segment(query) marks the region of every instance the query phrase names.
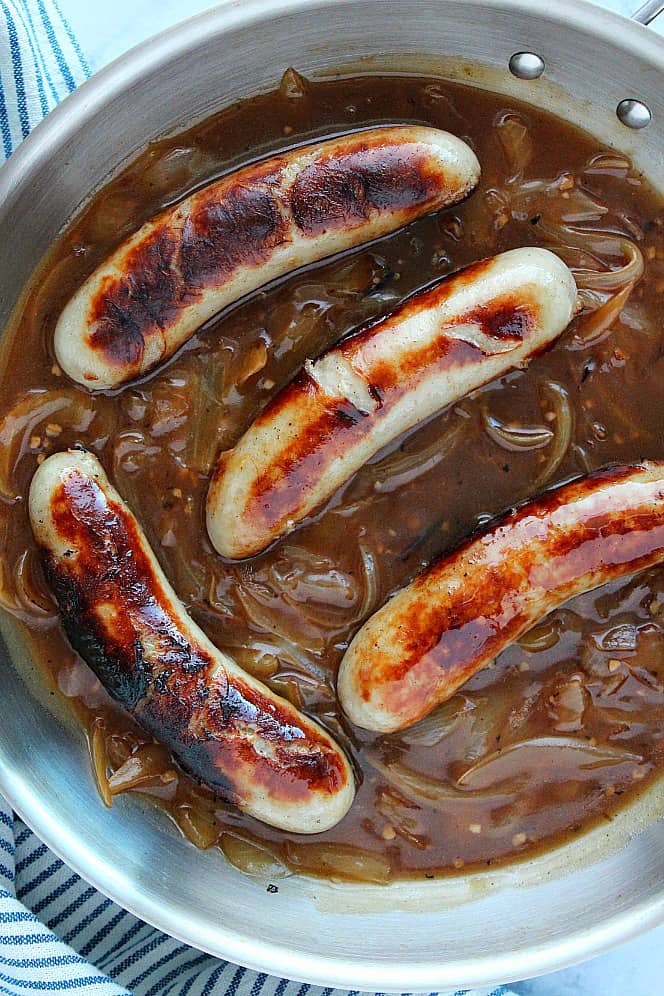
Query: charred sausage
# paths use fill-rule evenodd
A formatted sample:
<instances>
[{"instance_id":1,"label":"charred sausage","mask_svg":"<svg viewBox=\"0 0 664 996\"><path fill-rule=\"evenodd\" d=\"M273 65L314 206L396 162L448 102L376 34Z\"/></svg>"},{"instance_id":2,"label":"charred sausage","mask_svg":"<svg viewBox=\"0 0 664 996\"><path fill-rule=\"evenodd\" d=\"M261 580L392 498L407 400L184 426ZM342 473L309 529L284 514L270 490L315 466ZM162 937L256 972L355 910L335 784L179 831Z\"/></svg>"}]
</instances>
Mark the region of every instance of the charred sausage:
<instances>
[{"instance_id":1,"label":"charred sausage","mask_svg":"<svg viewBox=\"0 0 664 996\"><path fill-rule=\"evenodd\" d=\"M554 489L514 511L434 564L377 611L356 635L342 661L338 678L338 693L345 712L357 726L387 733L409 726L451 696L466 681L553 609L572 597L608 582L664 561L664 462L645 462L639 465L608 468Z\"/></svg>"},{"instance_id":2,"label":"charred sausage","mask_svg":"<svg viewBox=\"0 0 664 996\"><path fill-rule=\"evenodd\" d=\"M160 568L135 517L110 484L97 459L87 452L71 451L54 454L37 469L31 485L29 501L30 520L69 639L111 693L147 731L169 747L185 769L214 789L221 797L268 824L300 833L315 833L333 826L345 815L354 797L354 778L344 753L321 727L249 675L213 645L185 611Z\"/></svg>"},{"instance_id":3,"label":"charred sausage","mask_svg":"<svg viewBox=\"0 0 664 996\"><path fill-rule=\"evenodd\" d=\"M354 335L305 366L305 370L269 404L234 448L220 456L207 497L207 526L212 543L221 555L235 559L257 554L320 506L369 459L401 434L492 379L526 363L561 334L575 312L577 296L573 275L559 258L547 250L523 247L473 265L408 299L391 315Z\"/></svg>"},{"instance_id":4,"label":"charred sausage","mask_svg":"<svg viewBox=\"0 0 664 996\"><path fill-rule=\"evenodd\" d=\"M404 126L377 128L294 149L244 167L211 184L151 220L123 244L87 279L63 310L55 330L55 353L59 364L70 377L93 390L112 388L145 373L167 358L215 313L266 283L294 269L388 234L421 216L463 199L476 185L481 170L473 151L457 137L430 127Z\"/></svg>"}]
</instances>

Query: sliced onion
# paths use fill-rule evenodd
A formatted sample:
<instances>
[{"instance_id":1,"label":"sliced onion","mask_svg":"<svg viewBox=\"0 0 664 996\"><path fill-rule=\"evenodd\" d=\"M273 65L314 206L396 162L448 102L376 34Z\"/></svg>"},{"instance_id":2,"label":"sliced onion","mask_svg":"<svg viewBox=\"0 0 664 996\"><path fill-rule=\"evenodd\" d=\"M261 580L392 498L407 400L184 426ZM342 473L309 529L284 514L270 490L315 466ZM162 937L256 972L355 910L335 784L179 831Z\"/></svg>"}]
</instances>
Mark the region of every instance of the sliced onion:
<instances>
[{"instance_id":1,"label":"sliced onion","mask_svg":"<svg viewBox=\"0 0 664 996\"><path fill-rule=\"evenodd\" d=\"M547 380L542 383L541 391L545 398L549 400L554 414L555 430L547 459L532 485L532 491L536 491L542 488L553 476L565 457L571 444L574 427L574 415L566 389L555 381Z\"/></svg>"},{"instance_id":2,"label":"sliced onion","mask_svg":"<svg viewBox=\"0 0 664 996\"><path fill-rule=\"evenodd\" d=\"M512 452L518 452L539 449L548 445L553 438L554 433L550 428L541 425L531 426L513 426L503 422L489 412L487 403L484 399L481 408L483 429L491 439L505 450Z\"/></svg>"},{"instance_id":3,"label":"sliced onion","mask_svg":"<svg viewBox=\"0 0 664 996\"><path fill-rule=\"evenodd\" d=\"M139 180L152 198L156 192L164 193L170 201L202 179L210 179L217 164L211 155L195 146L174 148L164 152L157 144L150 152L151 159L141 172Z\"/></svg>"},{"instance_id":4,"label":"sliced onion","mask_svg":"<svg viewBox=\"0 0 664 996\"><path fill-rule=\"evenodd\" d=\"M601 634L592 634L593 638L600 649L608 651L633 651L637 650L638 632L635 624L620 624Z\"/></svg>"},{"instance_id":5,"label":"sliced onion","mask_svg":"<svg viewBox=\"0 0 664 996\"><path fill-rule=\"evenodd\" d=\"M279 94L288 99L298 99L306 96L309 86L308 80L292 67L289 67L284 73L281 79L279 87Z\"/></svg>"},{"instance_id":6,"label":"sliced onion","mask_svg":"<svg viewBox=\"0 0 664 996\"><path fill-rule=\"evenodd\" d=\"M266 680L266 683L271 690L281 697L285 699L297 708L301 710L304 705L302 696L300 683L291 675L287 675L279 673L273 677Z\"/></svg>"},{"instance_id":7,"label":"sliced onion","mask_svg":"<svg viewBox=\"0 0 664 996\"><path fill-rule=\"evenodd\" d=\"M36 622L54 619L58 616L58 608L54 598L44 581L36 549L30 548L22 553L15 564L13 572L14 586L19 604L23 607L25 613L33 618Z\"/></svg>"},{"instance_id":8,"label":"sliced onion","mask_svg":"<svg viewBox=\"0 0 664 996\"><path fill-rule=\"evenodd\" d=\"M642 253L635 243L628 239L622 238L619 243L620 250L627 259L626 265L616 269L601 272L597 271L575 270L574 274L578 287L603 290L616 290L630 284L634 284L642 277L644 270L644 262Z\"/></svg>"},{"instance_id":9,"label":"sliced onion","mask_svg":"<svg viewBox=\"0 0 664 996\"><path fill-rule=\"evenodd\" d=\"M223 408L218 398L211 396L205 375L201 375L197 380L191 395L188 418L187 462L190 467L203 474L209 474L221 449L227 426Z\"/></svg>"},{"instance_id":10,"label":"sliced onion","mask_svg":"<svg viewBox=\"0 0 664 996\"><path fill-rule=\"evenodd\" d=\"M374 553L364 543L360 543L359 548L362 561L363 573L363 590L362 599L358 611L353 619L353 623L365 620L376 607L379 595L378 572L377 561Z\"/></svg>"},{"instance_id":11,"label":"sliced onion","mask_svg":"<svg viewBox=\"0 0 664 996\"><path fill-rule=\"evenodd\" d=\"M569 198L561 198L559 203L560 221L566 225L597 222L608 213L608 207L585 191L576 186L569 192Z\"/></svg>"},{"instance_id":12,"label":"sliced onion","mask_svg":"<svg viewBox=\"0 0 664 996\"><path fill-rule=\"evenodd\" d=\"M268 358L268 352L265 340L262 339L243 354L241 369L236 373L236 380L237 386L241 386L263 369L266 365Z\"/></svg>"},{"instance_id":13,"label":"sliced onion","mask_svg":"<svg viewBox=\"0 0 664 996\"><path fill-rule=\"evenodd\" d=\"M263 843L259 843L242 835L237 831L222 833L220 844L222 850L229 862L245 874L270 880L284 878L292 873L268 846Z\"/></svg>"},{"instance_id":14,"label":"sliced onion","mask_svg":"<svg viewBox=\"0 0 664 996\"><path fill-rule=\"evenodd\" d=\"M138 748L108 779L109 791L114 795L140 788L145 785L157 782L163 785L177 782L177 774L173 768L168 751L162 746L151 742Z\"/></svg>"},{"instance_id":15,"label":"sliced onion","mask_svg":"<svg viewBox=\"0 0 664 996\"><path fill-rule=\"evenodd\" d=\"M631 165L628 159L621 155L616 153L601 153L594 156L585 168L584 173L594 175L614 176L622 178L628 175L631 169Z\"/></svg>"},{"instance_id":16,"label":"sliced onion","mask_svg":"<svg viewBox=\"0 0 664 996\"><path fill-rule=\"evenodd\" d=\"M109 786L108 773L109 766L105 743L106 733L105 726L102 719L95 719L89 737L89 745L95 779L99 793L106 807L112 807L112 794Z\"/></svg>"},{"instance_id":17,"label":"sliced onion","mask_svg":"<svg viewBox=\"0 0 664 996\"><path fill-rule=\"evenodd\" d=\"M508 164L508 169L512 177L522 175L528 166L532 158L534 150L532 138L528 128L522 119L515 114L509 113L501 116L496 125L496 132Z\"/></svg>"},{"instance_id":18,"label":"sliced onion","mask_svg":"<svg viewBox=\"0 0 664 996\"><path fill-rule=\"evenodd\" d=\"M325 648L325 641L320 631L308 626L300 626L297 633L286 631L287 620L284 613L279 611L279 598L272 591L266 596L257 585L246 581L237 587L236 594L250 622L265 634L271 634L286 648L291 649L297 647L315 654L321 654ZM264 604L267 599L268 605Z\"/></svg>"},{"instance_id":19,"label":"sliced onion","mask_svg":"<svg viewBox=\"0 0 664 996\"><path fill-rule=\"evenodd\" d=\"M602 341L622 312L632 292L634 284L629 283L605 302L577 325L573 339L568 343L568 348L572 350L586 349L597 344Z\"/></svg>"},{"instance_id":20,"label":"sliced onion","mask_svg":"<svg viewBox=\"0 0 664 996\"><path fill-rule=\"evenodd\" d=\"M88 432L97 414L91 398L72 390L63 389L59 391L42 391L28 394L5 414L0 424L0 496L10 500L16 499L18 495L13 483L14 468L24 451L29 450L31 437L45 435L41 427L55 421L61 428L83 434Z\"/></svg>"},{"instance_id":21,"label":"sliced onion","mask_svg":"<svg viewBox=\"0 0 664 996\"><path fill-rule=\"evenodd\" d=\"M242 606L250 622L259 630L289 644L313 654L321 655L332 640L352 622L362 605L363 593L360 579L336 566L332 560L305 548L287 544L274 557L253 565L244 565L238 569L235 596ZM364 566L371 571L368 560Z\"/></svg>"},{"instance_id":22,"label":"sliced onion","mask_svg":"<svg viewBox=\"0 0 664 996\"><path fill-rule=\"evenodd\" d=\"M405 796L420 805L448 811L451 805L462 803L477 803L478 799L496 804L507 803L514 795L514 790L501 792L495 791L487 793L484 789L479 792L436 779L417 772L398 761L387 763L380 760L374 752L368 752L366 758L372 767L380 773L389 784L393 786Z\"/></svg>"},{"instance_id":23,"label":"sliced onion","mask_svg":"<svg viewBox=\"0 0 664 996\"><path fill-rule=\"evenodd\" d=\"M280 665L280 659L275 652L275 647L270 645L269 649L263 647L259 648L256 644L250 648L242 647L247 652L240 655L237 648L230 655L234 657L238 664L260 680L265 681L278 673Z\"/></svg>"},{"instance_id":24,"label":"sliced onion","mask_svg":"<svg viewBox=\"0 0 664 996\"><path fill-rule=\"evenodd\" d=\"M37 551L31 548L22 552L13 565L8 554L0 560L0 607L15 617L28 624L34 629L47 629L58 616L57 606L43 578ZM2 537L0 548L7 549L7 531L10 522L7 521L0 533Z\"/></svg>"},{"instance_id":25,"label":"sliced onion","mask_svg":"<svg viewBox=\"0 0 664 996\"><path fill-rule=\"evenodd\" d=\"M309 674L318 675L322 677L325 673L323 669L312 661L310 655L300 647L276 636L269 640L267 636L258 638L243 634L233 638L227 633L223 643L223 649L226 650L240 662L244 659L243 655L247 654L247 659L253 658L259 661L264 657L273 657ZM272 664L266 661L266 672L271 670Z\"/></svg>"},{"instance_id":26,"label":"sliced onion","mask_svg":"<svg viewBox=\"0 0 664 996\"><path fill-rule=\"evenodd\" d=\"M162 447L148 444L145 433L135 430L131 430L118 434L113 442L111 471L113 481L123 498L136 514L140 514L145 497L145 492L139 468L144 467L149 461L162 454Z\"/></svg>"},{"instance_id":27,"label":"sliced onion","mask_svg":"<svg viewBox=\"0 0 664 996\"><path fill-rule=\"evenodd\" d=\"M548 698L549 705L548 714L553 721L555 730L560 733L572 733L583 729L586 709L590 703L590 695L585 685L585 676L576 673L557 683L554 690Z\"/></svg>"},{"instance_id":28,"label":"sliced onion","mask_svg":"<svg viewBox=\"0 0 664 996\"><path fill-rule=\"evenodd\" d=\"M466 427L466 420L456 418L450 426L446 426L442 436L435 439L423 449L414 452L410 451L397 455L391 454L368 468L368 472L375 480L374 489L380 493L390 493L416 479L433 468L450 454L460 441Z\"/></svg>"},{"instance_id":29,"label":"sliced onion","mask_svg":"<svg viewBox=\"0 0 664 996\"><path fill-rule=\"evenodd\" d=\"M223 828L216 816L213 812L205 812L204 810L187 805L180 805L173 814L177 824L190 842L200 849L206 849L217 843Z\"/></svg>"},{"instance_id":30,"label":"sliced onion","mask_svg":"<svg viewBox=\"0 0 664 996\"><path fill-rule=\"evenodd\" d=\"M454 731L459 725L465 715L476 708L476 703L468 697L462 694L457 694L398 736L400 741L409 745L433 747Z\"/></svg>"},{"instance_id":31,"label":"sliced onion","mask_svg":"<svg viewBox=\"0 0 664 996\"><path fill-rule=\"evenodd\" d=\"M550 649L558 643L560 638L560 626L558 618L554 616L544 621L531 629L520 638L518 642L519 647L530 653L534 653Z\"/></svg>"},{"instance_id":32,"label":"sliced onion","mask_svg":"<svg viewBox=\"0 0 664 996\"><path fill-rule=\"evenodd\" d=\"M458 784L477 791L486 790L514 777L515 773L521 773L534 769L548 780L567 780L570 776L570 761L573 768L589 771L608 766L626 763L637 764L643 760L642 756L622 748L594 745L585 740L569 737L542 736L519 741L485 756L466 770L458 780Z\"/></svg>"},{"instance_id":33,"label":"sliced onion","mask_svg":"<svg viewBox=\"0 0 664 996\"><path fill-rule=\"evenodd\" d=\"M369 882L375 884L388 884L392 877L390 860L382 854L371 852L349 844L319 842L315 843L299 843L287 840L284 846L285 859L292 869L310 875L327 878L336 881L352 881Z\"/></svg>"}]
</instances>

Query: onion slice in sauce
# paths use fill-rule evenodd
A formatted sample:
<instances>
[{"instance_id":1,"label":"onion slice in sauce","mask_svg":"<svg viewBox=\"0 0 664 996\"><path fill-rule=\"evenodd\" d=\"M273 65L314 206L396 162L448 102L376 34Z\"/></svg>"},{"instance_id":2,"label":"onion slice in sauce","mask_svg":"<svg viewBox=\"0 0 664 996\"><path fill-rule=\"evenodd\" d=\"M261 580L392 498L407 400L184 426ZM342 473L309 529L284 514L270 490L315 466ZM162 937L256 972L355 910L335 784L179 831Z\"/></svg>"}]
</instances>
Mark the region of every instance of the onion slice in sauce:
<instances>
[{"instance_id":1,"label":"onion slice in sauce","mask_svg":"<svg viewBox=\"0 0 664 996\"><path fill-rule=\"evenodd\" d=\"M458 784L479 792L495 786L505 779L515 777L515 765L523 764L522 770L530 768L539 769L550 781L570 778L570 768L579 768L587 771L611 765L629 763L637 765L643 761L642 756L623 748L597 745L581 739L563 736L542 736L516 742L485 756L470 767L459 777ZM516 754L523 755L523 761L515 759Z\"/></svg>"},{"instance_id":2,"label":"onion slice in sauce","mask_svg":"<svg viewBox=\"0 0 664 996\"><path fill-rule=\"evenodd\" d=\"M436 779L416 771L398 761L387 763L380 760L374 752L368 752L366 757L371 766L383 776L387 782L408 798L420 805L438 809L447 810L452 802L456 805L465 802L477 803L478 799L493 802L497 805L510 801L519 787L515 784L510 785L509 789L500 791L497 786L492 786L492 791L487 791L487 785L478 791L470 787L466 788Z\"/></svg>"},{"instance_id":3,"label":"onion slice in sauce","mask_svg":"<svg viewBox=\"0 0 664 996\"><path fill-rule=\"evenodd\" d=\"M553 476L565 457L571 443L574 429L574 416L567 392L563 386L552 380L542 382L541 392L550 403L554 419L555 428L548 457L532 485L532 491L536 492L546 485Z\"/></svg>"}]
</instances>

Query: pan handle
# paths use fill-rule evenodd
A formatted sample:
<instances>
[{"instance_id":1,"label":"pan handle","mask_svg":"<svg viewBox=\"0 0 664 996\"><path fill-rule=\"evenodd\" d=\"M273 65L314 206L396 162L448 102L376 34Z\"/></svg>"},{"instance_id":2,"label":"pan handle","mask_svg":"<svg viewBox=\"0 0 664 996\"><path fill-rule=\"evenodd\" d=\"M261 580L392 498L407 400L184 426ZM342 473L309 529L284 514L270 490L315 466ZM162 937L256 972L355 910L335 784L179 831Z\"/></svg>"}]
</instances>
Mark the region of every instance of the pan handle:
<instances>
[{"instance_id":1,"label":"pan handle","mask_svg":"<svg viewBox=\"0 0 664 996\"><path fill-rule=\"evenodd\" d=\"M647 25L651 23L664 9L664 0L648 0L632 15L632 19L642 24Z\"/></svg>"}]
</instances>

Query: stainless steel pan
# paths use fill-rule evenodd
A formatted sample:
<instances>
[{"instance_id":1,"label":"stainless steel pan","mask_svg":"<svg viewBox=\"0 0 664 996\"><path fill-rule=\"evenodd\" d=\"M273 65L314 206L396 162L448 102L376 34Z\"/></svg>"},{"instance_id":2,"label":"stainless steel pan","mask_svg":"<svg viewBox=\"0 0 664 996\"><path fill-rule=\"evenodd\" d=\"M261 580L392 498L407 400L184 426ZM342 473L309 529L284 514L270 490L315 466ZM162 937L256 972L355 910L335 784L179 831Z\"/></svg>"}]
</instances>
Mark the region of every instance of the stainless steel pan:
<instances>
[{"instance_id":1,"label":"stainless steel pan","mask_svg":"<svg viewBox=\"0 0 664 996\"><path fill-rule=\"evenodd\" d=\"M0 681L0 789L48 845L93 885L141 917L195 946L254 968L315 983L381 991L428 990L491 984L534 975L581 960L664 920L664 826L655 820L664 810L664 792L657 789L612 824L563 849L508 871L420 885L398 884L388 888L341 886L293 877L279 882L279 892L268 895L265 882L242 876L217 853L195 852L156 810L124 797L109 812L101 805L88 770L81 732L48 699L17 632L5 619ZM655 183L664 183L664 42L645 28L579 0L408 0L237 0L194 19L131 52L82 87L31 135L0 174L0 329L5 324L35 264L83 199L151 139L194 122L235 99L273 86L289 63L311 76L344 65L433 72L521 97L578 123L633 156ZM641 16L646 21L663 3L650 4Z\"/></svg>"}]
</instances>

